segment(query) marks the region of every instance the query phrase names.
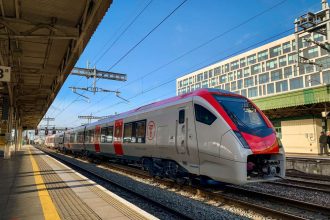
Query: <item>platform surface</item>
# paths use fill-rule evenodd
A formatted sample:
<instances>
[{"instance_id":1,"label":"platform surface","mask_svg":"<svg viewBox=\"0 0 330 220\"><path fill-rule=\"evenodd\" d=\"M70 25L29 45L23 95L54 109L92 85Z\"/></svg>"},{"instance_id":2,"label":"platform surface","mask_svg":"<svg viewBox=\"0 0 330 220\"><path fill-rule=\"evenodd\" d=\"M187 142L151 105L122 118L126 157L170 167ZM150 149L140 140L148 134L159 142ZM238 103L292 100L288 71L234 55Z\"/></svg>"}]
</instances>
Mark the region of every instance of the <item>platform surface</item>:
<instances>
[{"instance_id":1,"label":"platform surface","mask_svg":"<svg viewBox=\"0 0 330 220\"><path fill-rule=\"evenodd\" d=\"M31 219L35 220L42 219L113 219L117 220L132 219L156 219L156 218L123 199L114 194L61 163L43 153L32 146L24 146L22 150L13 155L12 158L7 160L0 158L0 219Z\"/></svg>"}]
</instances>

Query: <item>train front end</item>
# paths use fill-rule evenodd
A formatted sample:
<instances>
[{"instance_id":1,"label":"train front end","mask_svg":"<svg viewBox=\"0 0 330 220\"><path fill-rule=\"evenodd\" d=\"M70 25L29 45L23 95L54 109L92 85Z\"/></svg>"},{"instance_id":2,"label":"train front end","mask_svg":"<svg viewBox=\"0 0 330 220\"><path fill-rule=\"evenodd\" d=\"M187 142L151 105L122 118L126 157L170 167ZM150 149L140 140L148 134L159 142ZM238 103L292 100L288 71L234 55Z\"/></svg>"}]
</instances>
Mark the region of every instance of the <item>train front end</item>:
<instances>
[{"instance_id":1,"label":"train front end","mask_svg":"<svg viewBox=\"0 0 330 220\"><path fill-rule=\"evenodd\" d=\"M285 155L284 150L280 141L277 137L275 130L271 123L261 110L260 110L248 99L240 95L222 94L213 93L214 98L220 106L220 108L228 124L232 128L222 137L221 144L221 148L229 151L236 152L232 159L239 162L232 171L236 176L230 181L239 184L243 184L251 182L269 181L285 177Z\"/></svg>"}]
</instances>

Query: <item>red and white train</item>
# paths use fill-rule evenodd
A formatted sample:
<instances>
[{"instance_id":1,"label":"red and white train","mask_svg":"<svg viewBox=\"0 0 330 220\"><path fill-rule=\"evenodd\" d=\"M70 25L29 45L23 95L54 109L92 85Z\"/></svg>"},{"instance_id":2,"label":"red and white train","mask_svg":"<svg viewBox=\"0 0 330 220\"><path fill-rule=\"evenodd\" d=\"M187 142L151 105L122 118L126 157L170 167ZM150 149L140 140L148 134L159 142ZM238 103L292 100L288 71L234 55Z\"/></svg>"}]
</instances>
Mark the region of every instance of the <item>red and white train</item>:
<instances>
[{"instance_id":1,"label":"red and white train","mask_svg":"<svg viewBox=\"0 0 330 220\"><path fill-rule=\"evenodd\" d=\"M129 163L138 163L146 170L155 176L177 179L194 178L208 178L218 181L236 184L245 184L251 182L273 180L285 177L285 156L283 148L277 139L273 126L266 116L247 98L227 91L215 89L201 89L193 92L150 104L85 126L81 126L67 131L61 134L56 134L53 140L55 147L61 150L95 156L107 157Z\"/></svg>"}]
</instances>

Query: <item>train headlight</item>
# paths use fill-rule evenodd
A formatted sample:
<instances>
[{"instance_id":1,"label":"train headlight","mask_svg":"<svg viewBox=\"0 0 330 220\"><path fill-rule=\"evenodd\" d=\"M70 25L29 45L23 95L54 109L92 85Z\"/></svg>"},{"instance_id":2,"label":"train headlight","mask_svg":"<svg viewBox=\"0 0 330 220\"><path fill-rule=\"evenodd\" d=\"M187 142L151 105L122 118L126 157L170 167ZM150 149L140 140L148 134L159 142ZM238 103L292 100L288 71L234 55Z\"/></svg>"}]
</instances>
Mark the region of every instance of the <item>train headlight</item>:
<instances>
[{"instance_id":1,"label":"train headlight","mask_svg":"<svg viewBox=\"0 0 330 220\"><path fill-rule=\"evenodd\" d=\"M239 133L241 132L235 131L234 132L235 134L238 138L242 144L245 149L250 149L249 145L248 144L241 134Z\"/></svg>"}]
</instances>

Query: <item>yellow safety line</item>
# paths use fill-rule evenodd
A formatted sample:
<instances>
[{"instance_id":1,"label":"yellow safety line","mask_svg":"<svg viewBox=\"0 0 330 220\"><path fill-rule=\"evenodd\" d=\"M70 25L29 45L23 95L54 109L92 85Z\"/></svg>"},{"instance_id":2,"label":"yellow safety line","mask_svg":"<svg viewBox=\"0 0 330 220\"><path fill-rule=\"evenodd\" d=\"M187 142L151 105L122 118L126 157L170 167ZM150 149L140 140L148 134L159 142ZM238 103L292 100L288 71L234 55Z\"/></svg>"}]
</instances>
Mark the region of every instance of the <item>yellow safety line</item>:
<instances>
[{"instance_id":1,"label":"yellow safety line","mask_svg":"<svg viewBox=\"0 0 330 220\"><path fill-rule=\"evenodd\" d=\"M60 217L52 200L49 194L42 178L41 175L38 165L35 160L31 153L30 148L29 150L31 163L32 163L33 172L36 174L34 175L36 186L38 190L38 193L40 201L42 206L44 218L47 220L60 220Z\"/></svg>"}]
</instances>

